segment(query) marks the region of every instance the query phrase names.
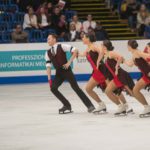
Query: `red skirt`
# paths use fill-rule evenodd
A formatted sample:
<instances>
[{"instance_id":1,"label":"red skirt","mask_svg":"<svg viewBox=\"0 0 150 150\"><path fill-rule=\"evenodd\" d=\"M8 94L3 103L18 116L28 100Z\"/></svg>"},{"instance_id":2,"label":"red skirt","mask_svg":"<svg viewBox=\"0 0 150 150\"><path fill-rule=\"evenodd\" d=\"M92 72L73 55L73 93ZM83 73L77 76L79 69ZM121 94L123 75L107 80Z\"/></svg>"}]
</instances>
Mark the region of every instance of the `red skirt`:
<instances>
[{"instance_id":1,"label":"red skirt","mask_svg":"<svg viewBox=\"0 0 150 150\"><path fill-rule=\"evenodd\" d=\"M120 82L120 81L116 75L113 80L113 81L118 88L125 86Z\"/></svg>"},{"instance_id":2,"label":"red skirt","mask_svg":"<svg viewBox=\"0 0 150 150\"><path fill-rule=\"evenodd\" d=\"M105 78L102 73L98 70L94 70L92 74L93 79L99 83L99 84L103 84L105 82Z\"/></svg>"},{"instance_id":3,"label":"red skirt","mask_svg":"<svg viewBox=\"0 0 150 150\"><path fill-rule=\"evenodd\" d=\"M150 84L150 79L145 75L143 75L142 78L145 82L146 84Z\"/></svg>"}]
</instances>

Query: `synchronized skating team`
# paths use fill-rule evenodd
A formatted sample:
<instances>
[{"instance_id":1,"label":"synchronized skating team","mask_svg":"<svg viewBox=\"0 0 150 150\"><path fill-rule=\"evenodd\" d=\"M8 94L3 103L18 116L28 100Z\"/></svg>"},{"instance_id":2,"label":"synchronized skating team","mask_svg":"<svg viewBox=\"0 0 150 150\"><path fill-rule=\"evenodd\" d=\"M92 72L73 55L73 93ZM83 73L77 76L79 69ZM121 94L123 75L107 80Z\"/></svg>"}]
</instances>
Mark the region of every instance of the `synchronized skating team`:
<instances>
[{"instance_id":1,"label":"synchronized skating team","mask_svg":"<svg viewBox=\"0 0 150 150\"><path fill-rule=\"evenodd\" d=\"M107 107L100 97L94 90L95 87L99 87L107 96L110 100L118 106L118 108L114 115L125 115L129 113L133 113L133 109L129 106L123 93L125 92L134 98L138 101L144 106L144 110L140 113L140 117L150 117L150 106L147 101L145 97L141 92L142 89L146 89L149 90L150 86L150 43L148 43L145 50L143 51L138 50L138 44L136 40L129 40L127 44L128 50L132 55L131 60L126 60L122 55L115 51L111 41L105 40L100 44L96 43L96 39L94 34L87 34L85 33L82 39L83 43L88 46L85 51L81 53L74 47L70 45L66 44L61 44L57 43L57 35L51 33L48 37L48 43L50 48L45 54L47 73L51 92L63 103L63 107L59 109L59 113L62 114L71 113L72 111L71 104L67 99L58 89L61 84L66 80L69 82L72 88L83 102L87 108L89 113L104 113L107 111ZM91 76L86 85L86 91L91 98L97 102L98 106L95 108L91 101L81 89L78 85L70 66L73 60L79 57L86 57L91 66L93 70ZM128 72L121 67L121 64L125 64L131 67L135 65L138 67L142 75L140 79L134 83ZM56 70L56 73L54 79L51 78L51 67L52 63ZM66 51L70 51L72 53L71 58L67 61Z\"/></svg>"}]
</instances>

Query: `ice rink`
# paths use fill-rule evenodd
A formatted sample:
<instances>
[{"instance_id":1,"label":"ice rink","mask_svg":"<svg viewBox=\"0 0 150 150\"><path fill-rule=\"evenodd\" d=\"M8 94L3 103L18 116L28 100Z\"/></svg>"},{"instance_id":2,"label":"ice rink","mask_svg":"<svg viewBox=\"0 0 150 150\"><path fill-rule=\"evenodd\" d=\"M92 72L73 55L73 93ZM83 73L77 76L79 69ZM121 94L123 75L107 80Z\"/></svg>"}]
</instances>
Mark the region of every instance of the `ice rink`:
<instances>
[{"instance_id":1,"label":"ice rink","mask_svg":"<svg viewBox=\"0 0 150 150\"><path fill-rule=\"evenodd\" d=\"M134 109L136 114L123 117L114 117L113 113L115 112L117 108L99 89L95 90L100 94L101 99L105 101L109 113L104 115L96 115L87 113L87 111L85 107L77 96L67 83L66 83L61 86L60 90L63 91L64 95L70 100L74 114L60 115L58 113L58 108L62 106L60 102L50 93L48 84L42 84L10 85L0 86L0 150L150 150L150 118L139 118L138 115L144 108L133 98L126 96L129 103ZM150 95L147 91L143 91L143 92L150 104ZM80 83L81 88L84 89L86 83Z\"/></svg>"}]
</instances>

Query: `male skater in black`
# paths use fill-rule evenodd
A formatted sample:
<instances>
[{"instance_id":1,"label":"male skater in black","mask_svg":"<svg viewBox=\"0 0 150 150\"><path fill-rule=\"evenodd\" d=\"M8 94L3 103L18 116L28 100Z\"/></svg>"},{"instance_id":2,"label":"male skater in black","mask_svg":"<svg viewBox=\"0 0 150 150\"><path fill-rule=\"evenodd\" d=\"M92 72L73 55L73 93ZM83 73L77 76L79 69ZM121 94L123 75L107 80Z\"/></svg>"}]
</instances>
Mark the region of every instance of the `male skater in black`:
<instances>
[{"instance_id":1,"label":"male skater in black","mask_svg":"<svg viewBox=\"0 0 150 150\"><path fill-rule=\"evenodd\" d=\"M64 80L67 80L70 84L72 88L77 94L88 109L88 112L92 112L95 109L93 105L89 99L79 87L77 83L73 73L70 66L71 64L71 63L77 55L77 50L76 48L66 44L58 44L57 41L57 35L53 34L50 34L48 37L48 41L47 41L50 47L50 49L46 52L45 56L46 62L47 72L50 88L52 93L63 103L63 107L59 109L59 113L71 113L71 105L67 99L62 95L58 89L61 84L62 84ZM56 70L56 74L54 79L52 82L51 75L51 65L52 63ZM66 51L70 51L72 54L72 56L68 62L66 56Z\"/></svg>"}]
</instances>

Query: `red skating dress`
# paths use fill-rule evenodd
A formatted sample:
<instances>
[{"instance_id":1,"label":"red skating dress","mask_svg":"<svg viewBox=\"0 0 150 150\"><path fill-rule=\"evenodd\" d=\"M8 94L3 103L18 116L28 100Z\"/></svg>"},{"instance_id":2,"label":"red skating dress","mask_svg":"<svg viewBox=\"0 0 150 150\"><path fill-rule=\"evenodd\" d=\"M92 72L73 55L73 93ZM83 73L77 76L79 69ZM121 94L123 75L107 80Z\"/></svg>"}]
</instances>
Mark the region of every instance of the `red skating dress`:
<instances>
[{"instance_id":1,"label":"red skating dress","mask_svg":"<svg viewBox=\"0 0 150 150\"><path fill-rule=\"evenodd\" d=\"M150 76L149 78L148 73L150 73L150 66L146 60L140 57L141 58L135 58L134 62L135 60L135 64L139 69L142 73L142 77L141 77L145 82L146 84L150 86Z\"/></svg>"},{"instance_id":2,"label":"red skating dress","mask_svg":"<svg viewBox=\"0 0 150 150\"><path fill-rule=\"evenodd\" d=\"M91 50L92 51L88 52L86 58L87 56L87 59L91 65L93 69L92 77L93 77L95 81L97 81L102 89L104 90L106 86L105 81L107 77L105 77L106 71L106 67L104 63L103 62L103 61L100 62L99 69L97 69L97 65L96 67L98 57L98 53Z\"/></svg>"},{"instance_id":3,"label":"red skating dress","mask_svg":"<svg viewBox=\"0 0 150 150\"><path fill-rule=\"evenodd\" d=\"M106 63L105 63L107 67L112 74L113 76L113 80L115 84L118 88L118 93L115 94L120 94L121 92L124 88L124 86L127 86L132 90L135 84L134 83L128 72L127 72L120 67L119 67L118 71L118 75L115 75L115 67L117 63L118 62L114 59L107 58ZM117 93L117 90L116 91Z\"/></svg>"}]
</instances>

